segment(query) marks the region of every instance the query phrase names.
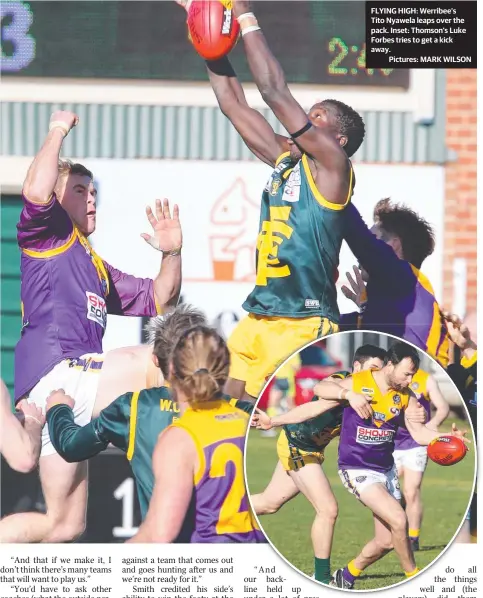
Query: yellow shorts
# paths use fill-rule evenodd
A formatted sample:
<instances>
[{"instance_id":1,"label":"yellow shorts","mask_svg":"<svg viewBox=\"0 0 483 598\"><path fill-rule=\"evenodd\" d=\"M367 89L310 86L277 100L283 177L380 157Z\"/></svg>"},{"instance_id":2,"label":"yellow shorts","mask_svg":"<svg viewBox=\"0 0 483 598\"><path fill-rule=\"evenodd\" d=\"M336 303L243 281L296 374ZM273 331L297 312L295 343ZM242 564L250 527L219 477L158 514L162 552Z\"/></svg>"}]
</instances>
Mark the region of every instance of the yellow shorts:
<instances>
[{"instance_id":1,"label":"yellow shorts","mask_svg":"<svg viewBox=\"0 0 483 598\"><path fill-rule=\"evenodd\" d=\"M296 471L307 465L312 463L320 465L322 464L325 458L323 452L313 452L305 451L289 445L287 437L284 430L282 430L277 442L277 455L285 471Z\"/></svg>"},{"instance_id":2,"label":"yellow shorts","mask_svg":"<svg viewBox=\"0 0 483 598\"><path fill-rule=\"evenodd\" d=\"M338 331L338 325L325 318L318 317L298 318L269 317L249 314L235 328L228 341L231 358L230 377L237 380L245 381L246 385L245 389L248 394L254 397L258 397L264 386L267 379L276 369L280 365L296 351L310 342Z\"/></svg>"}]
</instances>

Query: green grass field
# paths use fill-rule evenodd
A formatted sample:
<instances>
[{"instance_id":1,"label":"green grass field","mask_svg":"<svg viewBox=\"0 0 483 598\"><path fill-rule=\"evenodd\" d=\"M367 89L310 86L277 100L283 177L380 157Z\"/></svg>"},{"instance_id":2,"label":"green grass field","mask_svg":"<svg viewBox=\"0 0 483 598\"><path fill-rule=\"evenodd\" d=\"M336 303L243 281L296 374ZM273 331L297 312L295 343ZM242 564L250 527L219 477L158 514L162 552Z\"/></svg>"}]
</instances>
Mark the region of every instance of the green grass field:
<instances>
[{"instance_id":1,"label":"green grass field","mask_svg":"<svg viewBox=\"0 0 483 598\"><path fill-rule=\"evenodd\" d=\"M464 461L450 467L442 467L429 461L423 482L423 502L425 510L420 542L421 550L415 553L417 565L421 569L433 561L442 552L453 537L465 516L472 489L474 472L474 443ZM331 561L332 569L340 568L357 555L360 550L373 534L372 513L342 486L337 471L337 455L338 439L327 448L324 469L330 480L339 505L339 515L336 527ZM266 535L281 554L298 569L311 576L313 572L313 554L310 538L310 530L314 516L313 508L304 496L300 495L281 508L278 513L261 517L260 522ZM246 467L248 488L251 493L261 492L270 479L277 461L276 448L276 438L261 437L260 432L251 429L247 445ZM358 581L356 589L370 589L389 586L404 579L396 555L391 553L369 568ZM464 422L460 422L463 429L468 428Z\"/></svg>"}]
</instances>

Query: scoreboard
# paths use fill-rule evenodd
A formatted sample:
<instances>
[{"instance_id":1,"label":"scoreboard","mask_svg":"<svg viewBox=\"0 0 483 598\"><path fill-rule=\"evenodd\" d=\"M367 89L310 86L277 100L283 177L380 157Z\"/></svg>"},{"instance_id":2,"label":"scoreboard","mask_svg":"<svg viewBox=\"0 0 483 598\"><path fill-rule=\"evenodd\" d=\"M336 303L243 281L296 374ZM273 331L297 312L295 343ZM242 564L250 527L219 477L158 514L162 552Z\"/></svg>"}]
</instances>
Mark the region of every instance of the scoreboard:
<instances>
[{"instance_id":1,"label":"scoreboard","mask_svg":"<svg viewBox=\"0 0 483 598\"><path fill-rule=\"evenodd\" d=\"M173 1L83 1L71 0L51 1L1 0L1 26L2 76L17 77L32 77L166 80L177 81L207 81L202 59L195 52L188 41L184 10ZM272 50L281 63L289 83L408 89L410 77L408 69L365 69L365 3L360 1L254 1L254 9ZM251 77L240 40L230 57L241 81L250 81Z\"/></svg>"}]
</instances>

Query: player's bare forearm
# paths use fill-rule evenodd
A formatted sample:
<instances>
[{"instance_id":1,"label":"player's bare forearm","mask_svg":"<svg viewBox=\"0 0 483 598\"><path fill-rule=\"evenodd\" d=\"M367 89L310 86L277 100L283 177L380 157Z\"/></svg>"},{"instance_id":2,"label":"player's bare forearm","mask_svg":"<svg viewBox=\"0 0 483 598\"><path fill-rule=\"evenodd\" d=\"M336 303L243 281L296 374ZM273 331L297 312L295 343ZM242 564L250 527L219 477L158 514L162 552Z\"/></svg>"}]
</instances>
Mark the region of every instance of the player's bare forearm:
<instances>
[{"instance_id":1,"label":"player's bare forearm","mask_svg":"<svg viewBox=\"0 0 483 598\"><path fill-rule=\"evenodd\" d=\"M412 437L419 445L424 446L429 445L431 441L438 437L442 435L434 430L430 429L427 424L422 424L411 422L406 416L405 423L407 429Z\"/></svg>"},{"instance_id":2,"label":"player's bare forearm","mask_svg":"<svg viewBox=\"0 0 483 598\"><path fill-rule=\"evenodd\" d=\"M227 116L235 110L239 104L248 105L245 96L244 91L227 56L215 61L206 61L207 70L210 82L221 110Z\"/></svg>"},{"instance_id":3,"label":"player's bare forearm","mask_svg":"<svg viewBox=\"0 0 483 598\"><path fill-rule=\"evenodd\" d=\"M314 418L338 406L340 402L336 400L321 400L317 401L313 401L300 405L285 413L274 417L270 419L272 427L278 427L290 424L298 424Z\"/></svg>"},{"instance_id":4,"label":"player's bare forearm","mask_svg":"<svg viewBox=\"0 0 483 598\"><path fill-rule=\"evenodd\" d=\"M314 386L313 393L322 400L332 400L341 401L347 399L342 399L342 394L347 395L352 389L352 379L339 380L335 380L331 378L325 378Z\"/></svg>"},{"instance_id":5,"label":"player's bare forearm","mask_svg":"<svg viewBox=\"0 0 483 598\"><path fill-rule=\"evenodd\" d=\"M157 303L163 314L167 309L176 307L179 300L182 280L182 260L181 255L167 255L163 257L160 271L154 282L154 291Z\"/></svg>"},{"instance_id":6,"label":"player's bare forearm","mask_svg":"<svg viewBox=\"0 0 483 598\"><path fill-rule=\"evenodd\" d=\"M429 376L427 383L427 389L431 403L432 403L436 410L433 416L427 425L430 429L435 429L445 421L449 414L450 408L441 391L437 382L433 376Z\"/></svg>"},{"instance_id":7,"label":"player's bare forearm","mask_svg":"<svg viewBox=\"0 0 483 598\"><path fill-rule=\"evenodd\" d=\"M263 99L291 136L298 133L297 144L302 150L311 156L329 173L335 173L339 179L342 173L345 181L349 167L346 155L339 143L330 134L319 127L310 127L303 132L300 131L309 123L308 115L292 95L287 85L283 71L279 63L272 53L261 30L250 30L251 27L258 27L258 22L255 17L248 16L242 19L241 26L242 32L247 31L243 37L245 49L250 70ZM248 3L235 2L235 14L239 17L243 10L247 11ZM335 198L333 203L344 203ZM347 198L347 190L342 195Z\"/></svg>"},{"instance_id":8,"label":"player's bare forearm","mask_svg":"<svg viewBox=\"0 0 483 598\"><path fill-rule=\"evenodd\" d=\"M440 407L436 409L436 411L433 416L426 425L431 429L436 429L445 421L449 414L450 410L449 405L445 405Z\"/></svg>"},{"instance_id":9,"label":"player's bare forearm","mask_svg":"<svg viewBox=\"0 0 483 598\"><path fill-rule=\"evenodd\" d=\"M60 128L55 128L49 132L41 149L35 157L28 171L23 187L23 193L28 200L37 203L47 203L52 195L58 176L58 162L60 152L64 138L64 133Z\"/></svg>"}]
</instances>

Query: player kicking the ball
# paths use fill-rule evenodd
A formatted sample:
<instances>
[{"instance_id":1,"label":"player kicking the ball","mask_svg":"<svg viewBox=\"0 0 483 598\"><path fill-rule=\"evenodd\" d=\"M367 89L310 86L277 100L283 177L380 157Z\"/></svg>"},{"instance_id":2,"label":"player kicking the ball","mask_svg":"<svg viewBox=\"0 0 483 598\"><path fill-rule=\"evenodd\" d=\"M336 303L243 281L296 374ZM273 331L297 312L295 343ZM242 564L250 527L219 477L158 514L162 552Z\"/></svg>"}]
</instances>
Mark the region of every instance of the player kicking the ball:
<instances>
[{"instance_id":1,"label":"player kicking the ball","mask_svg":"<svg viewBox=\"0 0 483 598\"><path fill-rule=\"evenodd\" d=\"M419 571L415 564L411 543L407 534L407 516L399 502L401 495L393 456L395 435L399 427L404 425L419 445L427 445L434 439L442 435L409 417L406 410L425 412L410 388L410 384L420 362L417 350L402 342L393 345L386 354L383 369L363 371L337 383L333 381L322 381L317 390L318 396L330 402L349 400L351 405L344 410L339 441L339 475L345 487L372 511L374 518L375 536L346 567L335 572L332 584L343 589L352 589L357 578L362 571L394 549L406 576L411 577ZM285 414L283 423L300 423L318 415L326 410L321 401L302 405ZM460 432L453 423L453 434L468 442L464 437L467 432Z\"/></svg>"},{"instance_id":2,"label":"player kicking the ball","mask_svg":"<svg viewBox=\"0 0 483 598\"><path fill-rule=\"evenodd\" d=\"M337 502L327 478L321 466L325 459L324 452L330 441L339 435L344 407L338 404L326 412L304 423L285 425L281 431L277 445L278 462L270 482L262 493L251 495L252 507L257 515L273 514L289 501L301 492L314 507L316 514L311 531L311 536L314 553L314 579L327 584L331 581L330 558L334 530L338 509ZM385 351L375 346L365 345L358 348L353 357L353 373L373 368L381 368L385 355ZM349 371L332 374L331 378L343 379L350 375ZM284 416L270 417L270 423L274 428ZM315 395L311 401L318 401L319 397Z\"/></svg>"},{"instance_id":3,"label":"player kicking the ball","mask_svg":"<svg viewBox=\"0 0 483 598\"><path fill-rule=\"evenodd\" d=\"M342 228L343 213L352 196L354 179L350 158L362 143L365 131L361 116L348 106L335 100L328 100L315 104L307 114L291 94L279 64L272 54L248 2L234 1L234 12L240 24L250 70L263 98L280 122L290 134L290 138L277 135L260 113L248 106L243 90L227 57L207 64L209 78L222 112L231 122L249 148L259 159L275 168L263 192L260 225L256 254L257 268L255 288L242 306L250 313L236 328L229 340L231 359L230 378L225 392L241 398L244 391L252 398L258 396L266 379L285 358L307 343L337 330L339 318L335 282L343 232Z\"/></svg>"}]
</instances>

